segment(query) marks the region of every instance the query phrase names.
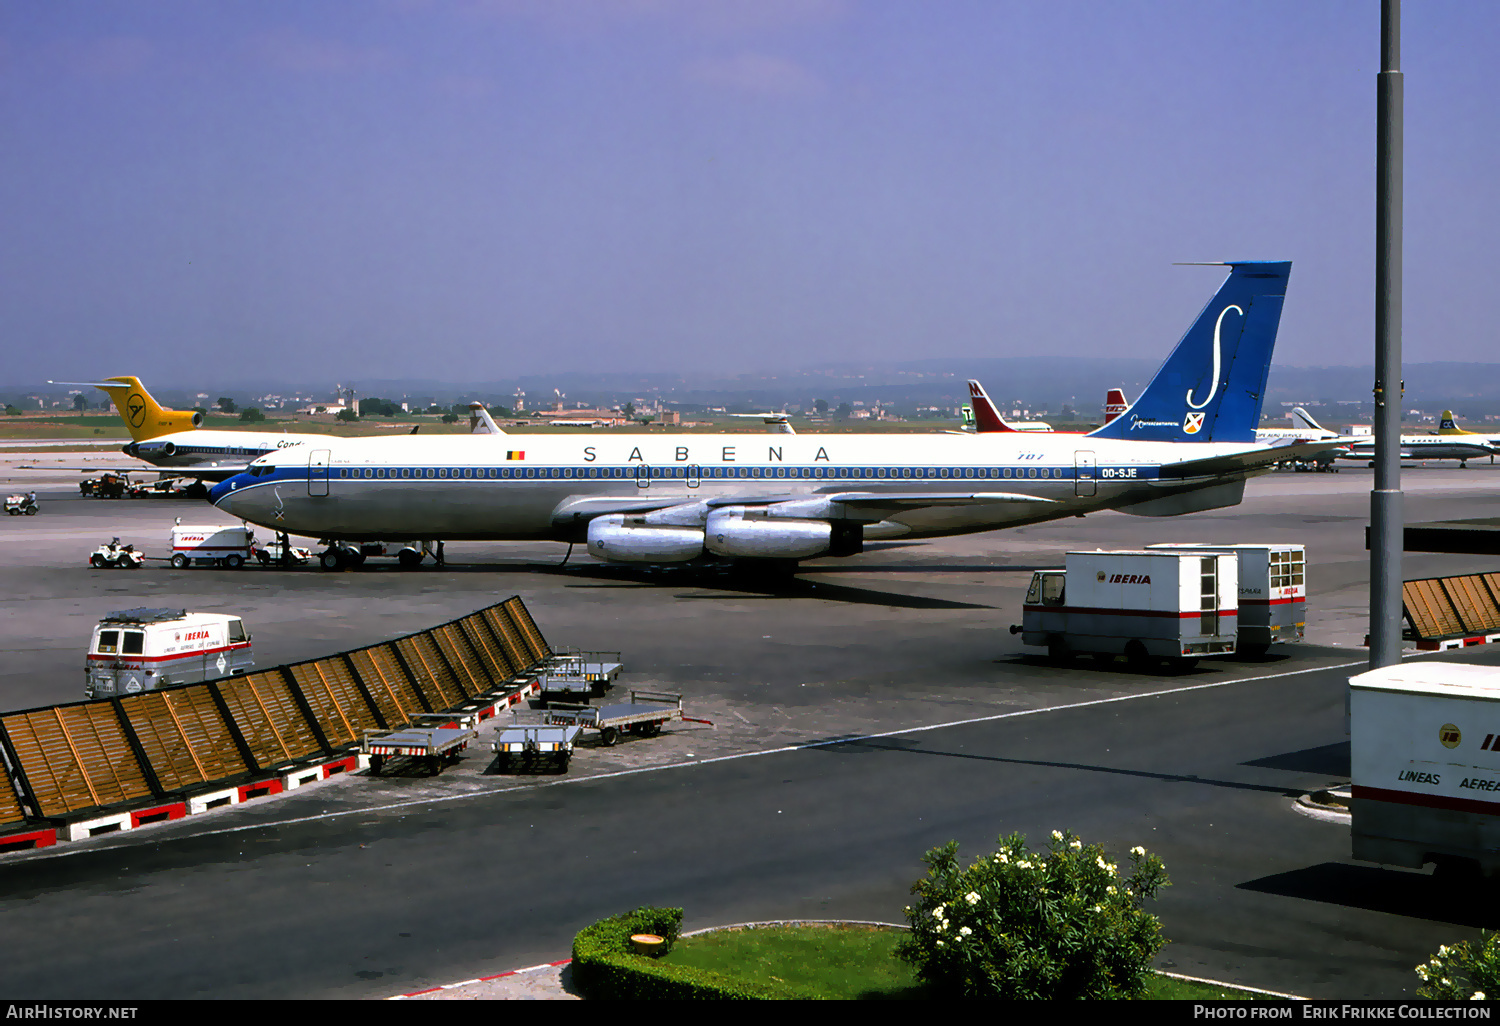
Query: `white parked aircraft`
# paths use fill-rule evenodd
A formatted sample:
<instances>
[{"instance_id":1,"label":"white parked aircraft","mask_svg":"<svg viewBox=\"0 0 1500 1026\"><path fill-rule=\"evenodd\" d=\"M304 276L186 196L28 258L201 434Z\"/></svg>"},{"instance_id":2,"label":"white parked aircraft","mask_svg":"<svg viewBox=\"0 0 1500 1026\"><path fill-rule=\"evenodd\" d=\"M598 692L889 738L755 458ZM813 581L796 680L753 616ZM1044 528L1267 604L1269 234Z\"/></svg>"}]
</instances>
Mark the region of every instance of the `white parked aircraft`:
<instances>
[{"instance_id":1,"label":"white parked aircraft","mask_svg":"<svg viewBox=\"0 0 1500 1026\"><path fill-rule=\"evenodd\" d=\"M1445 411L1437 434L1400 435L1401 459L1418 461L1434 459L1443 460L1459 459L1461 467L1467 467L1467 459L1489 457L1493 463L1494 455L1500 452L1500 437L1494 438L1458 429L1453 422L1451 411ZM1372 460L1374 456L1375 441L1366 435L1354 438L1347 451L1338 453L1341 458Z\"/></svg>"},{"instance_id":2,"label":"white parked aircraft","mask_svg":"<svg viewBox=\"0 0 1500 1026\"><path fill-rule=\"evenodd\" d=\"M858 553L866 539L931 537L1017 526L1110 508L1145 516L1166 516L1236 505L1247 478L1296 455L1321 451L1327 445L1290 440L1264 445L1254 435L1291 264L1282 262L1234 262L1227 278L1128 413L1087 435L1032 433L745 436L625 434L595 439L575 436L344 439L260 457L248 471L215 485L210 500L236 518L306 536L355 542L366 538L586 541L591 556L626 563L675 563L709 557L787 561ZM335 546L323 565L339 565Z\"/></svg>"}]
</instances>

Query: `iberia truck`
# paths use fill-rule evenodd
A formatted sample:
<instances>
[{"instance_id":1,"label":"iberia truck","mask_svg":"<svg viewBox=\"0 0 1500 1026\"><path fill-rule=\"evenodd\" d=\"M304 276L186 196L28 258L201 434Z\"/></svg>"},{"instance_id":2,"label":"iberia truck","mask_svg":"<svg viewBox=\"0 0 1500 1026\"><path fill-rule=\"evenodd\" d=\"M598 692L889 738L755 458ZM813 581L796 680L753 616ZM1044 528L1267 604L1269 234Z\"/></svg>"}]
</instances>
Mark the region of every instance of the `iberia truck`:
<instances>
[{"instance_id":1,"label":"iberia truck","mask_svg":"<svg viewBox=\"0 0 1500 1026\"><path fill-rule=\"evenodd\" d=\"M1307 616L1307 595L1305 545L1293 543L1180 544L1163 543L1146 546L1152 550L1165 549L1234 552L1239 558L1238 649L1243 654L1262 655L1274 643L1300 642L1304 639Z\"/></svg>"},{"instance_id":2,"label":"iberia truck","mask_svg":"<svg viewBox=\"0 0 1500 1026\"><path fill-rule=\"evenodd\" d=\"M85 697L106 698L142 692L177 684L193 683L240 674L253 666L251 639L239 617L223 614L188 612L182 609L137 608L110 613L95 627L86 658Z\"/></svg>"},{"instance_id":3,"label":"iberia truck","mask_svg":"<svg viewBox=\"0 0 1500 1026\"><path fill-rule=\"evenodd\" d=\"M1231 655L1236 651L1238 576L1238 558L1234 552L1112 551L1067 552L1064 569L1035 572L1023 606L1023 624L1010 627L1011 633L1020 633L1024 644L1045 647L1053 661L1065 661L1080 653L1111 661L1121 654L1137 668L1147 668L1160 658L1179 669L1191 667L1199 657Z\"/></svg>"}]
</instances>

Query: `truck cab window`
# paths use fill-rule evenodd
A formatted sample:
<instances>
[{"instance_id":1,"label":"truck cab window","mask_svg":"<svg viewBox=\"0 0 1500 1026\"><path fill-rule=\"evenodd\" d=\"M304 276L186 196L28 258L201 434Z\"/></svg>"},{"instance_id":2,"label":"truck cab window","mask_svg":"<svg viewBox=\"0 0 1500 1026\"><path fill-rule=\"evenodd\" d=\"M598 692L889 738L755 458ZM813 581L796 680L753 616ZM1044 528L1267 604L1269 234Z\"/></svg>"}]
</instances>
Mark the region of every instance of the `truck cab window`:
<instances>
[{"instance_id":1,"label":"truck cab window","mask_svg":"<svg viewBox=\"0 0 1500 1026\"><path fill-rule=\"evenodd\" d=\"M228 621L228 641L231 643L245 642L246 638L242 620L238 619L232 619Z\"/></svg>"},{"instance_id":2,"label":"truck cab window","mask_svg":"<svg viewBox=\"0 0 1500 1026\"><path fill-rule=\"evenodd\" d=\"M99 631L98 642L96 652L106 654L113 654L117 652L119 632L114 630Z\"/></svg>"},{"instance_id":3,"label":"truck cab window","mask_svg":"<svg viewBox=\"0 0 1500 1026\"><path fill-rule=\"evenodd\" d=\"M139 655L143 653L144 633L139 631L124 631L122 654L129 655Z\"/></svg>"}]
</instances>

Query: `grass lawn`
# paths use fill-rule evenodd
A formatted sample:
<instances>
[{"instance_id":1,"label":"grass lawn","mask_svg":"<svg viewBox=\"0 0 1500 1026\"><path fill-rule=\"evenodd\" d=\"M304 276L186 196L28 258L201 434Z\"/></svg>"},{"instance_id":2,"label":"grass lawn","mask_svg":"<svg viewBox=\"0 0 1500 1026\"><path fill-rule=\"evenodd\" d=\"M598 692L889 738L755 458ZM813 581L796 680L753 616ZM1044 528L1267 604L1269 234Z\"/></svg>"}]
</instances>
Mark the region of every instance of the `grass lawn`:
<instances>
[{"instance_id":1,"label":"grass lawn","mask_svg":"<svg viewBox=\"0 0 1500 1026\"><path fill-rule=\"evenodd\" d=\"M857 926L788 926L714 932L680 939L662 962L752 979L772 979L798 990L804 997L822 999L870 999L919 1000L927 997L910 968L893 954L905 931ZM1253 995L1232 988L1206 985L1157 976L1150 982L1148 998L1158 1000L1216 1000L1253 999Z\"/></svg>"}]
</instances>

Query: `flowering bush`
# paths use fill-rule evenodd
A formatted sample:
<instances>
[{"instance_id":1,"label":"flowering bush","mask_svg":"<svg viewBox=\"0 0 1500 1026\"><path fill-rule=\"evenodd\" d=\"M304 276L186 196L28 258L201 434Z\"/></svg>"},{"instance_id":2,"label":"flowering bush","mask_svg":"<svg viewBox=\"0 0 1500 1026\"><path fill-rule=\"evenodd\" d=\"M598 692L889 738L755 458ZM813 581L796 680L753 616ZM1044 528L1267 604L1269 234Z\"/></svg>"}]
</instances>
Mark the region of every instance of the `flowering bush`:
<instances>
[{"instance_id":1,"label":"flowering bush","mask_svg":"<svg viewBox=\"0 0 1500 1026\"><path fill-rule=\"evenodd\" d=\"M1030 852L1021 834L1000 838L999 850L961 870L954 841L923 856L929 872L911 888L919 900L905 909L911 932L897 954L914 967L920 979L946 995L974 998L1033 999L1095 999L1141 996L1153 957L1163 943L1158 919L1142 910L1144 902L1169 883L1162 860L1138 847L1131 849L1128 876L1096 845L1085 845L1070 833L1053 831L1047 852Z\"/></svg>"},{"instance_id":2,"label":"flowering bush","mask_svg":"<svg viewBox=\"0 0 1500 1026\"><path fill-rule=\"evenodd\" d=\"M1486 1000L1486 993L1500 995L1500 933L1482 932L1476 949L1467 942L1441 946L1433 958L1414 970L1425 983L1416 991L1420 997L1438 1000Z\"/></svg>"}]
</instances>

